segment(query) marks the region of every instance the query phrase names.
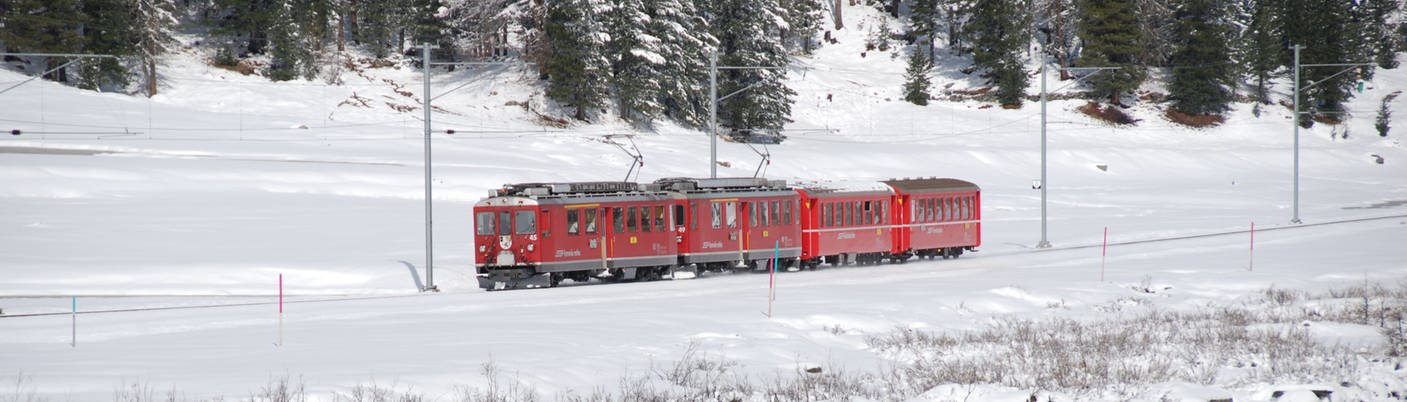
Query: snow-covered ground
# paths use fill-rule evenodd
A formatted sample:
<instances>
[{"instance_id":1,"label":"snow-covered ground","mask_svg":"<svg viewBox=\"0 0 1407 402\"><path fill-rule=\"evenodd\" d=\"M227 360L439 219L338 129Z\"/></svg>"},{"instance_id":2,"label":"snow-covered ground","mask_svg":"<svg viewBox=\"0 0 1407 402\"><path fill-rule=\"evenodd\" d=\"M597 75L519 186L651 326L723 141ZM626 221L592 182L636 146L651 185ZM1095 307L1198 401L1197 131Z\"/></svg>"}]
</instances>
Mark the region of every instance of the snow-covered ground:
<instances>
[{"instance_id":1,"label":"snow-covered ground","mask_svg":"<svg viewBox=\"0 0 1407 402\"><path fill-rule=\"evenodd\" d=\"M545 400L623 392L636 377L661 387L681 387L663 376L684 362L723 364L718 382L765 384L809 375L798 368L875 374L913 362L870 341L904 328L946 334L979 331L1004 320L1115 320L1150 310L1185 311L1259 303L1272 287L1315 294L1367 284L1407 291L1407 158L1398 129L1384 139L1371 128L1382 96L1407 87L1404 70L1382 71L1348 106L1355 116L1339 128L1321 124L1300 132L1300 225L1294 225L1291 112L1273 105L1257 118L1242 104L1221 127L1191 131L1164 120L1157 105L1136 106L1137 127L1109 127L1073 111L1082 101L1052 101L1049 108L1049 237L1053 250L1034 249L1041 237L1040 161L1040 104L1009 110L970 101L916 106L901 101L903 59L881 51L859 56L872 12L854 6L852 28L790 71L797 97L789 140L769 147L768 177L795 180L942 176L971 180L984 188L984 246L961 259L780 274L774 316L766 317L767 277L742 273L689 280L486 293L473 281L470 208L490 189L512 182L621 179L631 159L600 136L633 131L620 122L553 128L537 116L552 113L531 73L511 67L435 73L436 94L467 84L434 100L434 230L436 295L415 292L424 274L423 152L419 72L407 67L340 71L340 86L317 81L275 83L204 65L200 49L188 49L164 61L165 88L154 98L85 92L37 80L0 95L0 126L23 131L0 139L0 381L0 400L103 400L135 385L186 400L251 397L281 378L303 385L315 400L349 395L359 384L409 390L433 400L464 400L490 383L482 368L491 363L500 381L535 390ZM1024 400L1031 395L1089 400L1234 397L1241 400L1291 400L1323 388L1366 400L1389 400L1407 392L1407 361L1386 355L1389 340L1372 327L1326 319L1294 325L1360 365L1319 375L1248 375L1230 366L1202 384L1176 377L1116 394L987 385L941 384L911 392L913 400ZM709 174L709 140L698 132L665 123L633 139L646 158L640 180ZM720 176L751 176L761 160L746 145L719 142ZM973 85L949 69L939 71L935 88ZM280 275L288 300L280 329L276 302ZM214 305L225 307L99 313L105 310ZM1329 301L1300 298L1291 305L1311 311ZM73 296L79 309L76 348L71 345ZM19 82L23 75L0 70L0 84ZM1407 116L1407 99L1393 103L1394 116ZM1100 246L1107 227L1108 259Z\"/></svg>"}]
</instances>

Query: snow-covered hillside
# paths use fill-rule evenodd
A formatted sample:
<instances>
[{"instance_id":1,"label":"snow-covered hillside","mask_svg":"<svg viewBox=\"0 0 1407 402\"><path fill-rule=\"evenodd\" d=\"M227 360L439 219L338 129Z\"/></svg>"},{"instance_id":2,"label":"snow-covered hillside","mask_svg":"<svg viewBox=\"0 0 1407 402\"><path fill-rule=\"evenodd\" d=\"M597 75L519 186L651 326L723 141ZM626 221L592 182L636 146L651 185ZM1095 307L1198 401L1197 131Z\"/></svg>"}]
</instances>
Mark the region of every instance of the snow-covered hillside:
<instances>
[{"instance_id":1,"label":"snow-covered hillside","mask_svg":"<svg viewBox=\"0 0 1407 402\"><path fill-rule=\"evenodd\" d=\"M1375 320L1351 321L1334 314L1370 300L1364 311L1401 314L1407 283L1407 155L1400 130L1380 138L1371 124L1383 96L1407 88L1407 70L1382 70L1348 106L1355 114L1346 124L1300 130L1300 225L1293 225L1293 131L1288 108L1268 105L1258 118L1242 103L1219 128L1187 129L1165 120L1157 103L1135 106L1136 127L1109 127L1074 110L1085 102L1066 99L1049 103L1049 250L1033 249L1041 238L1040 159L1040 104L1010 110L974 101L914 105L901 101L903 56L863 50L866 25L884 16L859 5L845 9L850 28L835 33L838 41L794 62L789 81L799 93L785 143L768 146L767 177L796 180L941 176L971 180L984 188L982 251L957 260L835 269L780 275L775 317L766 317L766 276L739 274L689 280L485 293L473 281L470 208L488 191L505 183L622 179L631 159L602 136L629 133L645 158L640 179L709 175L709 140L700 132L664 122L645 133L617 121L561 123L533 74L520 67L471 68L433 74L435 295L415 292L424 275L422 73L404 63L374 69L357 56L321 81L273 82L206 65L209 49L192 45L163 60L163 92L154 98L87 92L37 80L0 95L0 124L21 134L0 137L0 381L0 400L101 400L145 389L146 401L175 388L175 400L273 399L269 388L285 379L316 400L349 399L373 386L437 400L491 400L491 392L535 392L539 400L622 399L645 388L684 400L906 399L917 400L1196 400L1307 400L1314 390L1336 391L1335 399L1394 400L1407 393L1407 365ZM1315 354L1276 357L1236 348L1206 355L1197 343L1147 344L1159 353L1119 361L1128 368L1166 359L1170 371L1130 377L1125 386L1048 386L1034 371L968 381L929 381L915 369L953 349L994 367L1013 367L1000 347L975 343L933 349L882 342L902 333L958 335L1028 319L1044 332L1053 320L1144 322L1149 312L1231 311L1243 307L1250 311L1233 332L1283 334L1291 345L1323 345ZM719 176L751 176L763 160L747 145L719 141ZM937 72L935 88L968 89L978 84L948 65ZM290 300L280 325L276 302L280 276ZM101 313L97 311L211 305L227 307ZM71 304L77 296L77 347L71 346ZM27 77L0 70L0 83L7 87ZM1395 116L1407 116L1407 99L1391 104ZM1276 84L1277 98L1289 96L1283 81ZM1071 348L1078 336L1053 337Z\"/></svg>"}]
</instances>

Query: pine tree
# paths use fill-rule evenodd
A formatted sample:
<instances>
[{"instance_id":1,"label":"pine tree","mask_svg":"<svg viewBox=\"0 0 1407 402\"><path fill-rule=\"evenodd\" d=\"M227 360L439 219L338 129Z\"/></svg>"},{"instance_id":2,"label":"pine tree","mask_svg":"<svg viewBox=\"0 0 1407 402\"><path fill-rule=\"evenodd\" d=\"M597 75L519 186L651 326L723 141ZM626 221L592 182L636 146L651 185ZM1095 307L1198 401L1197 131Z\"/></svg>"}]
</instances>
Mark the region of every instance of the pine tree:
<instances>
[{"instance_id":1,"label":"pine tree","mask_svg":"<svg viewBox=\"0 0 1407 402\"><path fill-rule=\"evenodd\" d=\"M1136 89L1146 77L1146 73L1136 61L1143 50L1139 44L1144 43L1137 24L1133 0L1080 0L1079 7L1081 12L1079 34L1084 43L1084 51L1074 65L1086 67L1120 67L1119 70L1103 71L1088 79L1098 95L1107 97L1111 103L1120 104L1120 97L1125 93Z\"/></svg>"},{"instance_id":2,"label":"pine tree","mask_svg":"<svg viewBox=\"0 0 1407 402\"><path fill-rule=\"evenodd\" d=\"M938 7L941 15L939 26L935 26L935 31L945 30L949 51L955 54L959 53L967 44L962 34L967 16L974 0L939 0Z\"/></svg>"},{"instance_id":3,"label":"pine tree","mask_svg":"<svg viewBox=\"0 0 1407 402\"><path fill-rule=\"evenodd\" d=\"M1173 8L1179 1L1157 0L1134 0L1134 15L1141 42L1137 44L1140 50L1135 63L1145 68L1167 66L1169 56L1174 50L1173 28L1175 19L1173 17L1174 12Z\"/></svg>"},{"instance_id":4,"label":"pine tree","mask_svg":"<svg viewBox=\"0 0 1407 402\"><path fill-rule=\"evenodd\" d=\"M797 94L784 84L785 70L769 68L768 69L724 70L719 72L719 97L743 90L719 104L719 125L732 128L735 138L749 138L754 133L761 132L781 138L780 131L789 120L792 98ZM719 42L719 66L782 67L787 65L786 52L779 39L777 23L779 8L775 0L719 0L712 3L713 18L711 27Z\"/></svg>"},{"instance_id":5,"label":"pine tree","mask_svg":"<svg viewBox=\"0 0 1407 402\"><path fill-rule=\"evenodd\" d=\"M4 18L5 28L0 30L0 39L11 52L56 53L81 53L84 44L81 29L86 20L81 10L81 2L77 0L6 0L9 2L3 6L6 12ZM56 68L69 61L51 57L43 59L46 65L41 72ZM66 70L60 69L51 74L48 78L55 81L67 82Z\"/></svg>"},{"instance_id":6,"label":"pine tree","mask_svg":"<svg viewBox=\"0 0 1407 402\"><path fill-rule=\"evenodd\" d=\"M357 2L354 7L356 27L352 32L354 40L364 43L375 58L385 58L399 49L400 44L395 39L395 33L399 30L396 24L400 21L396 14L396 1L385 1L367 0Z\"/></svg>"},{"instance_id":7,"label":"pine tree","mask_svg":"<svg viewBox=\"0 0 1407 402\"><path fill-rule=\"evenodd\" d=\"M83 52L124 57L137 53L136 42L136 27L129 19L134 4L130 1L118 0L85 0L81 6L85 22L83 26ZM109 58L82 60L80 64L81 77L78 86L85 89L106 89L123 88L127 86L130 74L125 66L119 59Z\"/></svg>"},{"instance_id":8,"label":"pine tree","mask_svg":"<svg viewBox=\"0 0 1407 402\"><path fill-rule=\"evenodd\" d=\"M1069 72L1065 69L1071 66L1070 61L1074 56L1076 40L1075 29L1077 16L1072 0L1043 0L1037 4L1035 8L1036 12L1035 19L1044 23L1036 27L1041 34L1037 38L1043 45L1041 50L1054 59L1059 68L1060 80L1069 80Z\"/></svg>"},{"instance_id":9,"label":"pine tree","mask_svg":"<svg viewBox=\"0 0 1407 402\"><path fill-rule=\"evenodd\" d=\"M1231 50L1229 46L1229 16L1221 14L1231 9L1224 0L1182 0L1174 13L1173 39L1174 53L1169 57L1173 66L1171 77L1168 83L1169 96L1173 108L1181 112L1193 115L1206 115L1219 114L1229 109L1229 104L1232 100L1230 86L1234 84L1235 74L1231 61Z\"/></svg>"},{"instance_id":10,"label":"pine tree","mask_svg":"<svg viewBox=\"0 0 1407 402\"><path fill-rule=\"evenodd\" d=\"M1340 0L1282 0L1278 12L1286 43L1303 46L1300 55L1300 64L1333 64L1354 62L1348 58L1353 50L1344 44L1350 43L1349 16L1351 3ZM1302 68L1301 73L1302 103L1310 107L1301 107L1301 111L1336 113L1342 112L1342 102L1350 96L1348 90L1352 82L1352 74L1332 75L1339 71L1333 68ZM1284 65L1292 65L1292 52L1288 49L1282 54ZM1311 124L1306 120L1300 124Z\"/></svg>"},{"instance_id":11,"label":"pine tree","mask_svg":"<svg viewBox=\"0 0 1407 402\"><path fill-rule=\"evenodd\" d=\"M660 39L647 32L650 20L642 0L616 0L614 7L610 10L607 27L612 40L607 44L608 56L611 62L612 81L618 102L621 117L638 124L647 124L661 113L664 107L660 104L661 90L658 79L665 60L660 54Z\"/></svg>"},{"instance_id":12,"label":"pine tree","mask_svg":"<svg viewBox=\"0 0 1407 402\"><path fill-rule=\"evenodd\" d=\"M930 96L929 91L931 84L928 74L931 67L931 63L927 55L917 48L909 54L909 60L905 75L905 83L903 87L905 100L916 105L927 105Z\"/></svg>"},{"instance_id":13,"label":"pine tree","mask_svg":"<svg viewBox=\"0 0 1407 402\"><path fill-rule=\"evenodd\" d=\"M1359 4L1363 8L1366 20L1365 35L1365 42L1371 45L1371 52L1372 60L1378 67L1386 69L1393 69L1398 66L1397 51L1402 44L1403 38L1396 34L1394 28L1391 24L1391 17L1397 13L1401 7L1401 0L1360 0Z\"/></svg>"},{"instance_id":14,"label":"pine tree","mask_svg":"<svg viewBox=\"0 0 1407 402\"><path fill-rule=\"evenodd\" d=\"M560 103L575 108L574 118L587 121L587 109L597 108L606 104L608 97L608 83L611 65L607 57L606 46L610 39L600 21L609 6L597 0L565 0L548 2L545 26L546 35L551 48L547 69L550 78L546 95Z\"/></svg>"},{"instance_id":15,"label":"pine tree","mask_svg":"<svg viewBox=\"0 0 1407 402\"><path fill-rule=\"evenodd\" d=\"M135 0L135 6L130 20L136 23L136 42L138 59L143 71L145 85L148 98L158 93L157 57L166 52L175 41L171 32L178 23L173 13L175 6L171 0Z\"/></svg>"},{"instance_id":16,"label":"pine tree","mask_svg":"<svg viewBox=\"0 0 1407 402\"><path fill-rule=\"evenodd\" d=\"M816 43L815 39L825 15L824 6L821 0L780 0L786 24L786 29L782 31L782 42L788 48L798 50L803 54L810 54L814 49Z\"/></svg>"},{"instance_id":17,"label":"pine tree","mask_svg":"<svg viewBox=\"0 0 1407 402\"><path fill-rule=\"evenodd\" d=\"M701 16L693 0L648 0L646 9L650 11L649 34L659 39L659 55L665 60L657 79L660 89L661 103L664 115L687 125L704 127L709 105L707 59L710 49L716 48L718 42L708 31L706 22Z\"/></svg>"},{"instance_id":18,"label":"pine tree","mask_svg":"<svg viewBox=\"0 0 1407 402\"><path fill-rule=\"evenodd\" d=\"M962 35L970 42L967 51L971 53L975 67L983 72L982 76L997 87L997 97L999 102L1006 105L1019 105L1024 95L1028 82L1021 59L1021 54L1029 43L1030 33L1027 28L1030 24L1030 11L1016 0L977 0L973 5Z\"/></svg>"},{"instance_id":19,"label":"pine tree","mask_svg":"<svg viewBox=\"0 0 1407 402\"><path fill-rule=\"evenodd\" d=\"M1239 59L1245 73L1254 80L1252 94L1259 103L1271 104L1268 85L1274 71L1282 66L1280 56L1282 51L1279 21L1276 16L1273 0L1245 0L1243 7L1247 12L1246 27L1239 39Z\"/></svg>"},{"instance_id":20,"label":"pine tree","mask_svg":"<svg viewBox=\"0 0 1407 402\"><path fill-rule=\"evenodd\" d=\"M218 11L212 32L216 36L226 38L229 42L228 52L240 56L264 54L269 41L268 31L278 14L283 11L282 0L212 0Z\"/></svg>"},{"instance_id":21,"label":"pine tree","mask_svg":"<svg viewBox=\"0 0 1407 402\"><path fill-rule=\"evenodd\" d=\"M936 39L938 33L941 10L939 0L912 0L909 4L910 13L909 13L911 32L919 41L929 58L933 56Z\"/></svg>"}]
</instances>

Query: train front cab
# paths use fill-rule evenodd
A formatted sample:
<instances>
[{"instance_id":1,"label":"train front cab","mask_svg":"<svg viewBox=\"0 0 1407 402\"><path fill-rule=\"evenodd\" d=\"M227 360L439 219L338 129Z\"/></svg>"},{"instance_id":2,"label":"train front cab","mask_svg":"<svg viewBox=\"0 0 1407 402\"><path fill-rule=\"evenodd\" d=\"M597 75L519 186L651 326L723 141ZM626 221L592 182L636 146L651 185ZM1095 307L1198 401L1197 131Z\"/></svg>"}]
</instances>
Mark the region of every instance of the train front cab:
<instances>
[{"instance_id":1,"label":"train front cab","mask_svg":"<svg viewBox=\"0 0 1407 402\"><path fill-rule=\"evenodd\" d=\"M895 202L898 218L903 224L896 227L894 253L907 257L914 256L933 258L956 258L966 251L974 251L981 243L981 205L980 188L971 182L955 179L926 178L922 179L901 179L884 181L896 192Z\"/></svg>"},{"instance_id":2,"label":"train front cab","mask_svg":"<svg viewBox=\"0 0 1407 402\"><path fill-rule=\"evenodd\" d=\"M475 242L475 263L481 288L490 288L491 284L484 283L491 277L499 282L527 279L537 273L537 268L541 261L540 250L551 244L542 244L545 239L539 236L538 202L532 198L511 196L490 198L479 202L474 208Z\"/></svg>"}]
</instances>

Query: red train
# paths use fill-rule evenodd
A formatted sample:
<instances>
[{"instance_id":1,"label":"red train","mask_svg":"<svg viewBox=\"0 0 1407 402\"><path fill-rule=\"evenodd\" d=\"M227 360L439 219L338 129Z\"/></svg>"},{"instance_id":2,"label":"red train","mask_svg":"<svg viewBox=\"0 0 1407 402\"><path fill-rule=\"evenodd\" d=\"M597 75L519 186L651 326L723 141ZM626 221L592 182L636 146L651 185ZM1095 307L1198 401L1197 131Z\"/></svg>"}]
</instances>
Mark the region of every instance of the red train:
<instances>
[{"instance_id":1,"label":"red train","mask_svg":"<svg viewBox=\"0 0 1407 402\"><path fill-rule=\"evenodd\" d=\"M584 282L594 277L605 280L646 280L672 277L682 272L765 268L768 260L776 258L779 268L859 263L902 262L914 257L954 258L980 245L980 187L958 179L902 179L868 183L817 183L788 186L785 181L750 178L667 178L644 184L621 182L533 183L506 185L475 205L475 259L480 287L490 290L555 286L565 279Z\"/></svg>"}]
</instances>

